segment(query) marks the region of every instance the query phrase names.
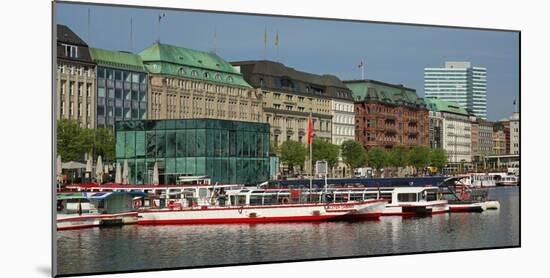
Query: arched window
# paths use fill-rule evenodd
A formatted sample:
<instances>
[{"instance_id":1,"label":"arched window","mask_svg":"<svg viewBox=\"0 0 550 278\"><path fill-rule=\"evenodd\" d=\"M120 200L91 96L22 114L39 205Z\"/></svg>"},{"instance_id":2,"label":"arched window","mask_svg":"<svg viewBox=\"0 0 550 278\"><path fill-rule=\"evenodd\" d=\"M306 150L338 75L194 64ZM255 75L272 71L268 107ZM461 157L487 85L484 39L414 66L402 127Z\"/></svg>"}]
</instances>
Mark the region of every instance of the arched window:
<instances>
[{"instance_id":1,"label":"arched window","mask_svg":"<svg viewBox=\"0 0 550 278\"><path fill-rule=\"evenodd\" d=\"M228 76L226 80L228 81L226 82L233 82L233 78L230 76Z\"/></svg>"},{"instance_id":2,"label":"arched window","mask_svg":"<svg viewBox=\"0 0 550 278\"><path fill-rule=\"evenodd\" d=\"M210 76L209 72L204 72L204 77L206 78L210 78Z\"/></svg>"},{"instance_id":3,"label":"arched window","mask_svg":"<svg viewBox=\"0 0 550 278\"><path fill-rule=\"evenodd\" d=\"M215 75L215 79L218 80L222 80L222 78L221 73L220 75L219 73Z\"/></svg>"},{"instance_id":4,"label":"arched window","mask_svg":"<svg viewBox=\"0 0 550 278\"><path fill-rule=\"evenodd\" d=\"M199 73L198 75L198 71L194 70L193 70L191 74L193 77L198 77Z\"/></svg>"}]
</instances>

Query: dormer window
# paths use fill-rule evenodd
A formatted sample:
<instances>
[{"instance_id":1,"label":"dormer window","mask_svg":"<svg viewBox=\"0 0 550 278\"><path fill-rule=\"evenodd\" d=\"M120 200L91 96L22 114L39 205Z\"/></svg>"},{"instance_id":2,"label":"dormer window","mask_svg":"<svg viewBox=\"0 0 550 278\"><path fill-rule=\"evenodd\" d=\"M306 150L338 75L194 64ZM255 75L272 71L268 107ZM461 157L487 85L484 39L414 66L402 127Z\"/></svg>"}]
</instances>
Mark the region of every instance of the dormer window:
<instances>
[{"instance_id":1,"label":"dormer window","mask_svg":"<svg viewBox=\"0 0 550 278\"><path fill-rule=\"evenodd\" d=\"M185 75L185 73L186 73L184 68L182 67L180 67L177 72L178 75Z\"/></svg>"},{"instance_id":2,"label":"dormer window","mask_svg":"<svg viewBox=\"0 0 550 278\"><path fill-rule=\"evenodd\" d=\"M194 77L198 77L198 71L194 70L191 72L192 77L193 76Z\"/></svg>"},{"instance_id":3,"label":"dormer window","mask_svg":"<svg viewBox=\"0 0 550 278\"><path fill-rule=\"evenodd\" d=\"M221 74L216 74L215 77L216 80L222 80L222 78Z\"/></svg>"},{"instance_id":4,"label":"dormer window","mask_svg":"<svg viewBox=\"0 0 550 278\"><path fill-rule=\"evenodd\" d=\"M294 85L291 79L287 78L282 78L280 81L281 87L287 89L294 89Z\"/></svg>"},{"instance_id":5,"label":"dormer window","mask_svg":"<svg viewBox=\"0 0 550 278\"><path fill-rule=\"evenodd\" d=\"M204 72L204 76L205 78L209 78L210 76L209 72Z\"/></svg>"},{"instance_id":6,"label":"dormer window","mask_svg":"<svg viewBox=\"0 0 550 278\"><path fill-rule=\"evenodd\" d=\"M77 47L73 45L63 44L61 45L64 51L64 55L67 57L74 58L78 58Z\"/></svg>"},{"instance_id":7,"label":"dormer window","mask_svg":"<svg viewBox=\"0 0 550 278\"><path fill-rule=\"evenodd\" d=\"M230 76L228 77L227 78L227 82L233 82L233 78Z\"/></svg>"}]
</instances>

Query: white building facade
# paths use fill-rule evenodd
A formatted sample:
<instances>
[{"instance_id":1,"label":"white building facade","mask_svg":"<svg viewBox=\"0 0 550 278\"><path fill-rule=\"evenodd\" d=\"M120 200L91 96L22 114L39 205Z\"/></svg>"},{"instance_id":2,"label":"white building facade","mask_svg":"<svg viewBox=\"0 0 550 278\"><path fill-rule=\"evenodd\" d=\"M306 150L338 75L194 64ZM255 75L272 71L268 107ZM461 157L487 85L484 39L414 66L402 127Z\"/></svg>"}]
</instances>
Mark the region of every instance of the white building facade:
<instances>
[{"instance_id":1,"label":"white building facade","mask_svg":"<svg viewBox=\"0 0 550 278\"><path fill-rule=\"evenodd\" d=\"M332 124L332 143L337 145L341 145L344 141L349 140L355 140L355 121L354 104L353 100L333 99L331 100Z\"/></svg>"},{"instance_id":2,"label":"white building facade","mask_svg":"<svg viewBox=\"0 0 550 278\"><path fill-rule=\"evenodd\" d=\"M424 88L426 97L435 97L439 99L458 103L464 108L472 112L474 116L483 119L487 119L487 70L483 67L473 67L470 62L445 62L445 68L424 68Z\"/></svg>"},{"instance_id":3,"label":"white building facade","mask_svg":"<svg viewBox=\"0 0 550 278\"><path fill-rule=\"evenodd\" d=\"M514 113L510 120L510 154L515 155L520 154L520 146L519 119L519 112L514 112Z\"/></svg>"}]
</instances>

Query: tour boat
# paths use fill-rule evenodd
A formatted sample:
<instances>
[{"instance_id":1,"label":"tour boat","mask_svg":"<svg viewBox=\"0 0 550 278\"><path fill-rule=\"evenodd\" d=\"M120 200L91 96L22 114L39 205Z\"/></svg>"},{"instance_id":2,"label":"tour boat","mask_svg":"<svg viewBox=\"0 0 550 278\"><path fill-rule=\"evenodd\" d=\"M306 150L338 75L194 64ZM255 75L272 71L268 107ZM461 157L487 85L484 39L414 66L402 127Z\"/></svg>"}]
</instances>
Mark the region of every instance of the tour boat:
<instances>
[{"instance_id":1,"label":"tour boat","mask_svg":"<svg viewBox=\"0 0 550 278\"><path fill-rule=\"evenodd\" d=\"M479 187L492 187L496 186L495 177L496 176L488 174L482 173L470 173L465 175L461 175L461 182L465 185L472 188Z\"/></svg>"},{"instance_id":2,"label":"tour boat","mask_svg":"<svg viewBox=\"0 0 550 278\"><path fill-rule=\"evenodd\" d=\"M456 177L452 177L445 180L440 186L442 194L448 201L449 212L482 212L488 209L499 209L500 205L498 201L488 200L488 192L486 188L471 188L462 181L468 177L460 176Z\"/></svg>"},{"instance_id":3,"label":"tour boat","mask_svg":"<svg viewBox=\"0 0 550 278\"><path fill-rule=\"evenodd\" d=\"M517 177L518 176L505 174L499 177L501 178L497 179L496 184L498 186L518 186L519 184L519 178Z\"/></svg>"},{"instance_id":4,"label":"tour boat","mask_svg":"<svg viewBox=\"0 0 550 278\"><path fill-rule=\"evenodd\" d=\"M134 199L137 196L145 196L145 194L137 192L98 192L94 193L88 192L67 192L65 193L58 193L56 197L57 205L56 221L57 230L62 230L104 226L131 224L137 223L138 217L138 213L136 210Z\"/></svg>"},{"instance_id":5,"label":"tour boat","mask_svg":"<svg viewBox=\"0 0 550 278\"><path fill-rule=\"evenodd\" d=\"M257 187L225 190L225 188L215 186L214 190L208 195L202 195L188 188L183 192L179 201L172 200L166 208L145 208L139 211L138 224L143 225L176 224L210 224L233 223L257 223L280 222L315 221L343 219L350 214L354 214L358 218L378 218L386 201L377 199L360 201L353 201L338 203L328 201L323 191L311 192L303 190L273 189L263 189ZM153 200L151 204L157 204Z\"/></svg>"},{"instance_id":6,"label":"tour boat","mask_svg":"<svg viewBox=\"0 0 550 278\"><path fill-rule=\"evenodd\" d=\"M448 212L447 200L440 200L439 187L429 186L420 187L404 186L401 187L362 187L340 188L328 188L327 190L333 193L336 201L345 200L358 200L381 199L388 201L380 213L381 216L393 216L397 215L404 216L423 216Z\"/></svg>"}]
</instances>

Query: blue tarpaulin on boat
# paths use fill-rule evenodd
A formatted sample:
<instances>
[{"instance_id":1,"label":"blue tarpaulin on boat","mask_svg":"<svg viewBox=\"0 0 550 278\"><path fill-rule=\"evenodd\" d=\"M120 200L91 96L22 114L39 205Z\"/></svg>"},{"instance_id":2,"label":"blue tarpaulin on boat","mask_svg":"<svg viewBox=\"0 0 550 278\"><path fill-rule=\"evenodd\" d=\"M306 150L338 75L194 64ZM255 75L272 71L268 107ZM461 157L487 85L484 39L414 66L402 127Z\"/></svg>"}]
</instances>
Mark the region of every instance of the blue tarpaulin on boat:
<instances>
[{"instance_id":1,"label":"blue tarpaulin on boat","mask_svg":"<svg viewBox=\"0 0 550 278\"><path fill-rule=\"evenodd\" d=\"M147 196L147 194L143 192L133 191L129 192L82 192L85 194L85 198L89 199L100 200L112 197L113 196L120 195L141 196Z\"/></svg>"}]
</instances>

